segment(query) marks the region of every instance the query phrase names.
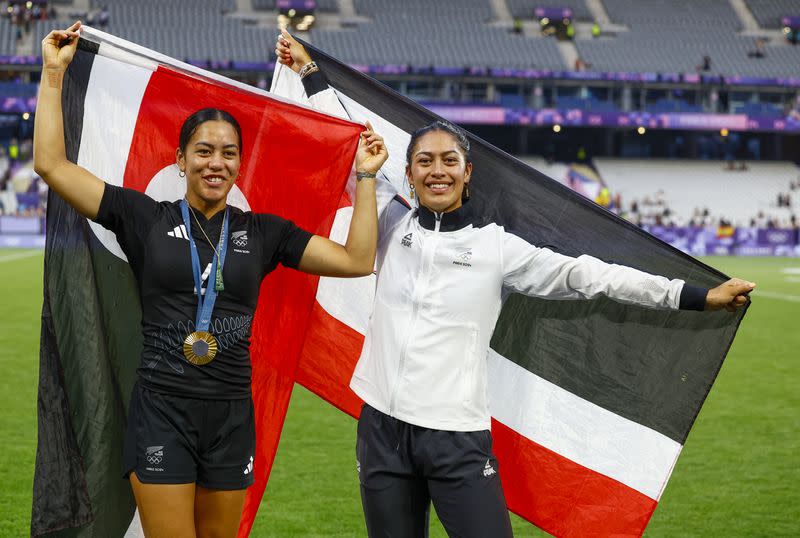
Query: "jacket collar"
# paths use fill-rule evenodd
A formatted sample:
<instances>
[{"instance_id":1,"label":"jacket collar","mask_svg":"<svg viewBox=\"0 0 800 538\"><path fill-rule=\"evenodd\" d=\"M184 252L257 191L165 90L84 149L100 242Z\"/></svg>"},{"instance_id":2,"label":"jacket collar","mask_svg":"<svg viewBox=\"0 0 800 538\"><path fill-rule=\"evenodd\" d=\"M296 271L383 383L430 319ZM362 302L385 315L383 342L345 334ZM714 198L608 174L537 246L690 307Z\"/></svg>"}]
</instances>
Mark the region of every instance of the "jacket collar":
<instances>
[{"instance_id":1,"label":"jacket collar","mask_svg":"<svg viewBox=\"0 0 800 538\"><path fill-rule=\"evenodd\" d=\"M424 228L430 230L434 230L436 225L436 221L440 219L440 224L439 231L444 232L456 231L476 223L477 215L475 215L471 204L467 201L460 207L452 211L443 213L437 213L432 211L426 207L420 205L416 211L419 223Z\"/></svg>"}]
</instances>

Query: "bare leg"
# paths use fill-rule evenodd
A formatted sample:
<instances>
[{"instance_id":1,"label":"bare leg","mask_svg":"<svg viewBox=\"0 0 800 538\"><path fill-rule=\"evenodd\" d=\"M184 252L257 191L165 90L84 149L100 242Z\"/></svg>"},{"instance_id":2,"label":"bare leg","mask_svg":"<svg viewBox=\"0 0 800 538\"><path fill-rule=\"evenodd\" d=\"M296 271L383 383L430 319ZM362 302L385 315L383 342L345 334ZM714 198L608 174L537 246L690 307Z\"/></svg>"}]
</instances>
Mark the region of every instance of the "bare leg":
<instances>
[{"instance_id":1,"label":"bare leg","mask_svg":"<svg viewBox=\"0 0 800 538\"><path fill-rule=\"evenodd\" d=\"M135 473L131 471L130 480L138 508L145 536L149 538L195 538L195 484L147 484L140 482Z\"/></svg>"},{"instance_id":2,"label":"bare leg","mask_svg":"<svg viewBox=\"0 0 800 538\"><path fill-rule=\"evenodd\" d=\"M233 490L222 490L210 489L198 486L196 489L195 502L194 524L197 531L197 538L234 538L237 534L247 489Z\"/></svg>"}]
</instances>

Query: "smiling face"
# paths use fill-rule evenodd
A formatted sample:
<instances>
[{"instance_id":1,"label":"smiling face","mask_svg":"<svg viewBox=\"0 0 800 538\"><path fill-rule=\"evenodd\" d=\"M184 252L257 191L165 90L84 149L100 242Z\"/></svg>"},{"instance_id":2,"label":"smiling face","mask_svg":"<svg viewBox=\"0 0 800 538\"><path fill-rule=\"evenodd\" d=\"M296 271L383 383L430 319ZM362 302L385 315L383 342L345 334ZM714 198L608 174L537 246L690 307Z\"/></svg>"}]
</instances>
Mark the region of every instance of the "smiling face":
<instances>
[{"instance_id":1,"label":"smiling face","mask_svg":"<svg viewBox=\"0 0 800 538\"><path fill-rule=\"evenodd\" d=\"M200 210L208 217L225 207L228 193L232 188L238 176L241 160L239 140L236 130L230 123L220 120L209 120L199 125L189 139L184 150L178 149L176 153L177 166L186 174L187 186L186 198L190 205Z\"/></svg>"},{"instance_id":2,"label":"smiling face","mask_svg":"<svg viewBox=\"0 0 800 538\"><path fill-rule=\"evenodd\" d=\"M409 181L413 186L421 204L434 212L446 212L454 210L461 206L464 187L469 181L472 170L472 163L468 162L455 137L446 131L435 130L422 135L416 142L415 146L412 150L406 172Z\"/></svg>"}]
</instances>

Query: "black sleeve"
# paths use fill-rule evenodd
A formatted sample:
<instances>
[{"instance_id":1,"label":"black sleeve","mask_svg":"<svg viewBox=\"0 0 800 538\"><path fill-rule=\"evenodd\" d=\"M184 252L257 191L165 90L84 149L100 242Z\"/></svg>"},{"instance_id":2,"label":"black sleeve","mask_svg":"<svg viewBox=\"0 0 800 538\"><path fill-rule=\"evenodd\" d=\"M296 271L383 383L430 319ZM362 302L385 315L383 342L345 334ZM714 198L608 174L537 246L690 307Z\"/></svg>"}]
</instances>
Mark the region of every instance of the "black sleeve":
<instances>
[{"instance_id":1,"label":"black sleeve","mask_svg":"<svg viewBox=\"0 0 800 538\"><path fill-rule=\"evenodd\" d=\"M315 94L328 89L329 83L325 74L320 70L312 73L301 79L307 96L310 97Z\"/></svg>"},{"instance_id":2,"label":"black sleeve","mask_svg":"<svg viewBox=\"0 0 800 538\"><path fill-rule=\"evenodd\" d=\"M679 302L679 308L682 310L691 310L702 311L705 309L706 299L709 289L705 288L697 287L685 283L681 292Z\"/></svg>"},{"instance_id":3,"label":"black sleeve","mask_svg":"<svg viewBox=\"0 0 800 538\"><path fill-rule=\"evenodd\" d=\"M263 244L265 248L265 257L269 260L268 264L271 268L279 263L290 268L296 269L300 263L306 247L313 234L298 227L291 221L269 214L257 214L256 219L256 225L259 229L258 233L263 239Z\"/></svg>"},{"instance_id":4,"label":"black sleeve","mask_svg":"<svg viewBox=\"0 0 800 538\"><path fill-rule=\"evenodd\" d=\"M135 190L106 184L98 213L94 221L116 234L119 243L125 253L132 262L141 260L141 256L147 235L152 228L158 217L160 204L148 196Z\"/></svg>"}]
</instances>

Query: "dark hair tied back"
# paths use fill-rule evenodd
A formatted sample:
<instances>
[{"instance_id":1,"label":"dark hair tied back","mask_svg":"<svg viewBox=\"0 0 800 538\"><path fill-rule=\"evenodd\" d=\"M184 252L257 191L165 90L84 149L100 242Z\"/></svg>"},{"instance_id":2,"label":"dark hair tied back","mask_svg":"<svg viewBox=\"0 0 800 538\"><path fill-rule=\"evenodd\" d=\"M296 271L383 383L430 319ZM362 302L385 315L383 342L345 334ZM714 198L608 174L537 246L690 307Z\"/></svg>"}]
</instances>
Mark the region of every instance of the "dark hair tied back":
<instances>
[{"instance_id":1,"label":"dark hair tied back","mask_svg":"<svg viewBox=\"0 0 800 538\"><path fill-rule=\"evenodd\" d=\"M228 123L236 130L240 155L243 151L242 142L242 135L240 126L236 119L228 112L220 109L212 108L205 108L195 112L186 119L181 128L179 138L179 148L184 154L189 141L200 125L208 121L223 121Z\"/></svg>"},{"instance_id":2,"label":"dark hair tied back","mask_svg":"<svg viewBox=\"0 0 800 538\"><path fill-rule=\"evenodd\" d=\"M407 164L411 164L413 154L419 139L427 133L438 131L450 134L456 141L458 146L464 155L466 162L471 162L470 149L470 144L465 131L450 123L440 120L438 120L413 132L408 146L406 156Z\"/></svg>"}]
</instances>

